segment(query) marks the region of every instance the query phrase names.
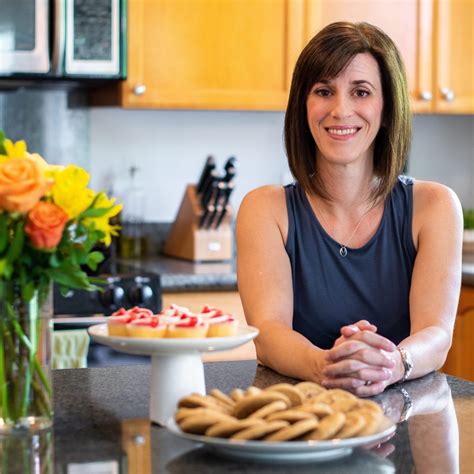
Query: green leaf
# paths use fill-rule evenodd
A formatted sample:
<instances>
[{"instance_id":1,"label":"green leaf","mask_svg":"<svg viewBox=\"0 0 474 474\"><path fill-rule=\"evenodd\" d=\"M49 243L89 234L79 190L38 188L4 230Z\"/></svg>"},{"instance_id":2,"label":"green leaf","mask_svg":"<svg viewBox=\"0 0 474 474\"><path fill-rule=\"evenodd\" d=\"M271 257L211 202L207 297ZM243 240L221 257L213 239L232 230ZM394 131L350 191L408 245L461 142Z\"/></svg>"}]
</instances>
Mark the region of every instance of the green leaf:
<instances>
[{"instance_id":1,"label":"green leaf","mask_svg":"<svg viewBox=\"0 0 474 474\"><path fill-rule=\"evenodd\" d=\"M468 210L464 210L464 228L467 229L474 229L474 209L466 209Z\"/></svg>"},{"instance_id":2,"label":"green leaf","mask_svg":"<svg viewBox=\"0 0 474 474\"><path fill-rule=\"evenodd\" d=\"M21 290L21 294L24 301L30 301L32 298L35 290L35 286L33 282L31 281L30 281L22 285Z\"/></svg>"},{"instance_id":3,"label":"green leaf","mask_svg":"<svg viewBox=\"0 0 474 474\"><path fill-rule=\"evenodd\" d=\"M104 259L104 257L102 253L97 251L94 251L87 255L87 265L90 269L94 271L98 269L97 268L98 264L102 262Z\"/></svg>"},{"instance_id":4,"label":"green leaf","mask_svg":"<svg viewBox=\"0 0 474 474\"><path fill-rule=\"evenodd\" d=\"M80 219L87 218L93 218L102 217L112 210L114 206L109 206L111 207L103 208L90 208L85 211L80 215Z\"/></svg>"},{"instance_id":5,"label":"green leaf","mask_svg":"<svg viewBox=\"0 0 474 474\"><path fill-rule=\"evenodd\" d=\"M90 290L96 289L96 287L90 283L87 274L81 270L78 266L73 265L70 261L66 261L61 264L61 267L49 269L47 272L50 278L57 282L61 285L70 288L74 288Z\"/></svg>"},{"instance_id":6,"label":"green leaf","mask_svg":"<svg viewBox=\"0 0 474 474\"><path fill-rule=\"evenodd\" d=\"M49 265L53 268L57 268L59 267L61 263L58 257L57 253L52 253L49 258Z\"/></svg>"},{"instance_id":7,"label":"green leaf","mask_svg":"<svg viewBox=\"0 0 474 474\"><path fill-rule=\"evenodd\" d=\"M74 288L87 289L89 286L89 284L86 273L79 271L65 273L58 268L56 269L51 269L47 272L53 280L68 288Z\"/></svg>"},{"instance_id":8,"label":"green leaf","mask_svg":"<svg viewBox=\"0 0 474 474\"><path fill-rule=\"evenodd\" d=\"M4 277L5 279L9 280L12 272L12 266L11 266L6 258L2 258L4 259L0 259L0 277Z\"/></svg>"},{"instance_id":9,"label":"green leaf","mask_svg":"<svg viewBox=\"0 0 474 474\"><path fill-rule=\"evenodd\" d=\"M5 213L0 213L0 254L3 253L7 246L8 240L8 215Z\"/></svg>"},{"instance_id":10,"label":"green leaf","mask_svg":"<svg viewBox=\"0 0 474 474\"><path fill-rule=\"evenodd\" d=\"M7 253L7 258L10 264L11 263L15 262L21 254L23 247L25 238L24 229L24 223L22 220L17 222L14 233L13 239L9 249Z\"/></svg>"},{"instance_id":11,"label":"green leaf","mask_svg":"<svg viewBox=\"0 0 474 474\"><path fill-rule=\"evenodd\" d=\"M6 150L4 144L6 138L2 130L0 130L0 154L6 155Z\"/></svg>"}]
</instances>

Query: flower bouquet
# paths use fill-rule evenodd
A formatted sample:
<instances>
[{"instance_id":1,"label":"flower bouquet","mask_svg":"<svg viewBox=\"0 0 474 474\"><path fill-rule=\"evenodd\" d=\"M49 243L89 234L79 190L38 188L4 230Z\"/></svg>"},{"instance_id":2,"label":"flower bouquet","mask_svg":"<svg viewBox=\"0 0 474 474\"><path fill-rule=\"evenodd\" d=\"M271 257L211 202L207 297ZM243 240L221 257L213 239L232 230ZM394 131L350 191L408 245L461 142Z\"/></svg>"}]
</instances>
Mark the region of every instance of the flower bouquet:
<instances>
[{"instance_id":1,"label":"flower bouquet","mask_svg":"<svg viewBox=\"0 0 474 474\"><path fill-rule=\"evenodd\" d=\"M122 208L102 192L97 193L88 188L89 176L85 170L72 164L66 167L50 165L39 155L28 153L25 141L13 143L0 131L0 434L4 432L41 429L51 425L52 411L52 396L49 368L50 344L50 323L46 302L50 293L51 282L56 281L64 291L71 288L96 289L95 281L84 272L85 265L94 271L104 256L93 247L98 243L110 245L112 236L117 235L118 227L110 224L110 219L119 213Z\"/></svg>"}]
</instances>

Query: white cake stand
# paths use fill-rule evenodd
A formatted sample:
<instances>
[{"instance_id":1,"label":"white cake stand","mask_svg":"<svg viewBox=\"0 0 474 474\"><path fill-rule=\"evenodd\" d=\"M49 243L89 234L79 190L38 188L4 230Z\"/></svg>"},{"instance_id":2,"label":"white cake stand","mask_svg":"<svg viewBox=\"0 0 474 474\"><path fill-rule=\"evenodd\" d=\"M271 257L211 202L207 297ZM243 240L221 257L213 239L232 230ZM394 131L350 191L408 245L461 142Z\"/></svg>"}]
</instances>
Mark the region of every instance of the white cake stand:
<instances>
[{"instance_id":1,"label":"white cake stand","mask_svg":"<svg viewBox=\"0 0 474 474\"><path fill-rule=\"evenodd\" d=\"M106 323L88 327L88 332L92 339L99 343L106 345L118 351L130 354L151 356L152 368L150 391L150 419L154 422L164 426L170 417L175 413L178 400L192 392L206 394L205 386L204 371L201 353L228 350L239 346L255 338L258 334L259 330L251 326L245 327L239 326L235 336L227 337L194 339L190 338L184 339L165 338L161 339L150 339L109 336Z\"/></svg>"}]
</instances>

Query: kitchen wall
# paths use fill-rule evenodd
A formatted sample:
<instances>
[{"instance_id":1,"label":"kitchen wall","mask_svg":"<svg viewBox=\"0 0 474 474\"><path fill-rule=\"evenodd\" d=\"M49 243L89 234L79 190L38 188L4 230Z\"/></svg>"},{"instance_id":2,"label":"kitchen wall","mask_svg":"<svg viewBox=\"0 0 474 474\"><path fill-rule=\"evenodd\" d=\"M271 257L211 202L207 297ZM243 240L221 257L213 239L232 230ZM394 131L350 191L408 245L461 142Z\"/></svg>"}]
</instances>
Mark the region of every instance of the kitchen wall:
<instances>
[{"instance_id":1,"label":"kitchen wall","mask_svg":"<svg viewBox=\"0 0 474 474\"><path fill-rule=\"evenodd\" d=\"M5 134L13 140L27 140L28 150L40 153L52 163L61 164L75 163L81 166L90 167L89 131L90 127L89 120L90 115L85 91L81 89L66 89L20 88L0 91L0 129L4 130Z\"/></svg>"},{"instance_id":2,"label":"kitchen wall","mask_svg":"<svg viewBox=\"0 0 474 474\"><path fill-rule=\"evenodd\" d=\"M221 163L232 154L239 159L237 186L233 200L235 207L239 205L244 195L251 189L264 184L287 182L290 178L284 154L282 133L284 114L268 112L178 111L145 111L93 108L90 114L91 166L95 182L108 187L113 184L118 194L126 188L128 168L135 163L141 170L140 178L146 193L145 220L150 221L172 221L177 211L186 183L196 182L207 154L213 154ZM465 207L474 207L474 116L416 116L414 120L414 134L409 164L408 173L419 179L435 180L446 184L455 190Z\"/></svg>"},{"instance_id":3,"label":"kitchen wall","mask_svg":"<svg viewBox=\"0 0 474 474\"><path fill-rule=\"evenodd\" d=\"M283 148L282 130L284 117L283 113L259 112L124 110L117 108L87 108L85 92L80 90L19 89L0 92L0 127L15 140L22 138L28 140L29 150L41 153L52 163L76 163L92 171L92 186L106 189L122 195L127 189L129 166L136 165L140 170L138 176L145 192L144 220L150 222L168 222L173 220L186 184L197 180L206 156L212 153L221 165L231 155L237 156L239 163L237 184L232 203L237 208L246 192L258 186L270 183L279 184L290 180ZM454 116L429 115L414 117L414 134L408 172L419 179L428 179L445 183L456 191L464 207L474 207L474 116Z\"/></svg>"}]
</instances>

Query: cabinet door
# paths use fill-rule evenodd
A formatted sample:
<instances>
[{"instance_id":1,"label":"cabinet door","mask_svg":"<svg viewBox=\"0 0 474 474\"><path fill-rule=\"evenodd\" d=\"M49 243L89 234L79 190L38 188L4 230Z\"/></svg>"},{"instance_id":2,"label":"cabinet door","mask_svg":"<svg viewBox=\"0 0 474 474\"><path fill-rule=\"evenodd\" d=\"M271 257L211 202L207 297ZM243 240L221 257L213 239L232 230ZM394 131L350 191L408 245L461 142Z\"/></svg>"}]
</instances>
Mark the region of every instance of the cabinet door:
<instances>
[{"instance_id":1,"label":"cabinet door","mask_svg":"<svg viewBox=\"0 0 474 474\"><path fill-rule=\"evenodd\" d=\"M422 0L307 0L307 10L306 39L308 40L327 24L337 21L367 22L379 27L390 36L399 49L405 64L412 107L415 112L429 112L432 108L432 63L431 58L432 30L432 5L430 1Z\"/></svg>"},{"instance_id":2,"label":"cabinet door","mask_svg":"<svg viewBox=\"0 0 474 474\"><path fill-rule=\"evenodd\" d=\"M138 108L174 108L285 110L293 65L302 45L303 3L295 0L129 0L129 76L122 89L122 102L125 107Z\"/></svg>"},{"instance_id":3,"label":"cabinet door","mask_svg":"<svg viewBox=\"0 0 474 474\"><path fill-rule=\"evenodd\" d=\"M436 60L435 81L437 90L435 96L436 101L435 105L436 111L447 113L474 113L474 2L470 0L437 0L435 11L435 25L438 32L435 55Z\"/></svg>"},{"instance_id":4,"label":"cabinet door","mask_svg":"<svg viewBox=\"0 0 474 474\"><path fill-rule=\"evenodd\" d=\"M474 381L474 346L472 342L474 339L474 287L463 286L462 288L454 332L452 345L445 364L442 369L442 371L455 376Z\"/></svg>"}]
</instances>

